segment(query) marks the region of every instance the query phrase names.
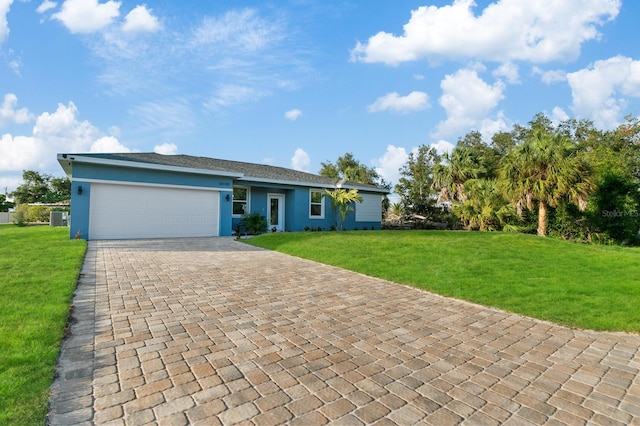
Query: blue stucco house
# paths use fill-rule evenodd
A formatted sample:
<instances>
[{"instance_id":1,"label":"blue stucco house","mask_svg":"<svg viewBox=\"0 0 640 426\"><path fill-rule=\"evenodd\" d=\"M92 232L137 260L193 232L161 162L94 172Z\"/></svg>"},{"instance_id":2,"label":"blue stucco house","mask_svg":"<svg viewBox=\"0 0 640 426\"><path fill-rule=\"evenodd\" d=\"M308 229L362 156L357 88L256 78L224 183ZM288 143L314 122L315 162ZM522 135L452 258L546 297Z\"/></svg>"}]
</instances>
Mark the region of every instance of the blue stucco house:
<instances>
[{"instance_id":1,"label":"blue stucco house","mask_svg":"<svg viewBox=\"0 0 640 426\"><path fill-rule=\"evenodd\" d=\"M72 182L70 236L86 239L115 239L231 236L244 213L258 212L267 218L269 228L278 231L301 231L307 229L330 229L335 223L336 218L329 199L322 195L325 189L343 188L347 189L356 188L364 201L354 205L355 211L349 215L345 223L345 229L380 229L382 216L382 198L390 191L380 187L333 179L313 174L275 166L184 155L162 155L154 153L116 153L110 154L58 154L58 161Z\"/></svg>"}]
</instances>

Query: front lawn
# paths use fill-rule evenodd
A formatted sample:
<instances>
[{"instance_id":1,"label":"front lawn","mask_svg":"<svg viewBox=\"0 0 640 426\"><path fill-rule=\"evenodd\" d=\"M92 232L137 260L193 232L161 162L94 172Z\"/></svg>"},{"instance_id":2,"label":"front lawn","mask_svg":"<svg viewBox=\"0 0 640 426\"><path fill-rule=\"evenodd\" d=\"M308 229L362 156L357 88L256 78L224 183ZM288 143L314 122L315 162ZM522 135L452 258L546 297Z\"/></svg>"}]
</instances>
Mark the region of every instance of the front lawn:
<instances>
[{"instance_id":1,"label":"front lawn","mask_svg":"<svg viewBox=\"0 0 640 426\"><path fill-rule=\"evenodd\" d=\"M601 330L640 332L640 249L609 246L593 246L522 234L438 231L350 231L346 232L290 233L267 234L246 240L250 244L337 266L399 283L416 286L432 292L578 328Z\"/></svg>"},{"instance_id":2,"label":"front lawn","mask_svg":"<svg viewBox=\"0 0 640 426\"><path fill-rule=\"evenodd\" d=\"M12 224L0 225L0 424L13 425L45 424L49 389L53 381L55 367L73 294L85 252L86 244L85 240L69 240L69 228L52 228L48 226L36 226L18 227Z\"/></svg>"}]
</instances>

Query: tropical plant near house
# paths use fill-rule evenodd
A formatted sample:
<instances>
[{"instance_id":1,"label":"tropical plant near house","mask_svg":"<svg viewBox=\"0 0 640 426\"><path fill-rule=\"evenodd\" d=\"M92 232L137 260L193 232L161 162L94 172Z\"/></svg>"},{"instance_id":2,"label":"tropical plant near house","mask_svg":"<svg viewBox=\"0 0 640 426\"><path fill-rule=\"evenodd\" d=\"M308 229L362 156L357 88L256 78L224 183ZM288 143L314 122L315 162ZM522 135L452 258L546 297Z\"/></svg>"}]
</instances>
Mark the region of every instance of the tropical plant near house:
<instances>
[{"instance_id":1,"label":"tropical plant near house","mask_svg":"<svg viewBox=\"0 0 640 426\"><path fill-rule=\"evenodd\" d=\"M502 192L513 204L520 216L524 208L533 211L537 205L538 217L537 235L547 235L548 213L550 207L557 207L563 200L576 205L582 210L586 208L588 196L593 189L592 174L585 157L580 154L575 144L569 139L557 133L553 134L538 131L523 143L512 148L503 159L499 176L499 184Z\"/></svg>"},{"instance_id":2,"label":"tropical plant near house","mask_svg":"<svg viewBox=\"0 0 640 426\"><path fill-rule=\"evenodd\" d=\"M344 223L349 213L354 211L354 203L357 202L361 203L363 199L358 193L357 189L346 190L342 188L337 188L330 191L328 189L323 193L331 199L331 204L335 211L338 219L337 229L344 230Z\"/></svg>"},{"instance_id":3,"label":"tropical plant near house","mask_svg":"<svg viewBox=\"0 0 640 426\"><path fill-rule=\"evenodd\" d=\"M515 222L517 217L515 209L502 195L498 189L496 179L472 179L465 182L464 189L468 196L464 202L458 204L453 207L453 213L463 221L466 229L472 230L489 231L494 231L503 229L505 225Z\"/></svg>"},{"instance_id":4,"label":"tropical plant near house","mask_svg":"<svg viewBox=\"0 0 640 426\"><path fill-rule=\"evenodd\" d=\"M254 212L243 215L240 223L240 227L248 231L250 234L255 235L266 231L268 226L266 218L258 212Z\"/></svg>"}]
</instances>

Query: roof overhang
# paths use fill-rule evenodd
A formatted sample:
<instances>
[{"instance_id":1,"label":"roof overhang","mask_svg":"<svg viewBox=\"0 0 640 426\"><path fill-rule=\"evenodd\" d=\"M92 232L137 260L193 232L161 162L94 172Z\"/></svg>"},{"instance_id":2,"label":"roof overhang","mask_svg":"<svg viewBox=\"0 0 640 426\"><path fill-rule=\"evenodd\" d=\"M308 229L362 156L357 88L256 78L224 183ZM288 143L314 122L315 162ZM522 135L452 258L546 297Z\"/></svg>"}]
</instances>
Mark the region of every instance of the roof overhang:
<instances>
[{"instance_id":1,"label":"roof overhang","mask_svg":"<svg viewBox=\"0 0 640 426\"><path fill-rule=\"evenodd\" d=\"M134 161L127 161L84 156L81 154L58 154L58 161L69 178L72 176L72 163L80 163L101 165L141 169L151 170L168 171L180 173L200 174L204 175L228 177L238 179L244 177L243 173L223 171L174 166L150 163Z\"/></svg>"},{"instance_id":2,"label":"roof overhang","mask_svg":"<svg viewBox=\"0 0 640 426\"><path fill-rule=\"evenodd\" d=\"M57 155L58 161L69 178L72 178L72 168L73 163L79 163L128 168L194 174L228 177L240 183L244 182L249 183L253 182L267 185L271 184L304 187L356 189L360 191L372 192L384 194L391 192L386 188L364 185L359 185L354 182L337 181L333 182L305 182L282 179L262 178L247 176L244 173L218 170L187 167L153 163L131 160L121 160L78 154L61 153Z\"/></svg>"},{"instance_id":3,"label":"roof overhang","mask_svg":"<svg viewBox=\"0 0 640 426\"><path fill-rule=\"evenodd\" d=\"M347 184L338 182L330 183L323 183L305 182L285 180L258 178L248 176L244 176L236 180L240 183L244 182L251 183L273 184L289 186L302 186L311 188L336 189L334 188L356 189L360 191L364 191L380 193L391 193L387 188L359 185L351 183Z\"/></svg>"}]
</instances>

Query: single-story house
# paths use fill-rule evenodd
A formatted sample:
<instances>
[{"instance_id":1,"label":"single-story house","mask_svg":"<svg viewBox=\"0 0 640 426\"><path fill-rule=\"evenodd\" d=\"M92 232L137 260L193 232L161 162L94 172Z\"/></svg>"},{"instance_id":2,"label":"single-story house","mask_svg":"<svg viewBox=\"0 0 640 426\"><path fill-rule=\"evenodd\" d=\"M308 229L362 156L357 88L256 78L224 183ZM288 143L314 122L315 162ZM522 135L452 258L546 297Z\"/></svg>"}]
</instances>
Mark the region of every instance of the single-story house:
<instances>
[{"instance_id":1,"label":"single-story house","mask_svg":"<svg viewBox=\"0 0 640 426\"><path fill-rule=\"evenodd\" d=\"M329 178L318 175L275 166L184 155L162 155L154 153L105 153L99 154L58 154L58 161L71 181L70 238L79 237L85 239L115 239L232 236L244 213L258 212L267 219L269 229L279 231L328 230L335 224L336 216L329 199L322 192L336 188L357 189L364 202L354 204L355 211L347 217L344 229L380 229L382 217L382 199L390 191L380 187Z\"/></svg>"}]
</instances>

